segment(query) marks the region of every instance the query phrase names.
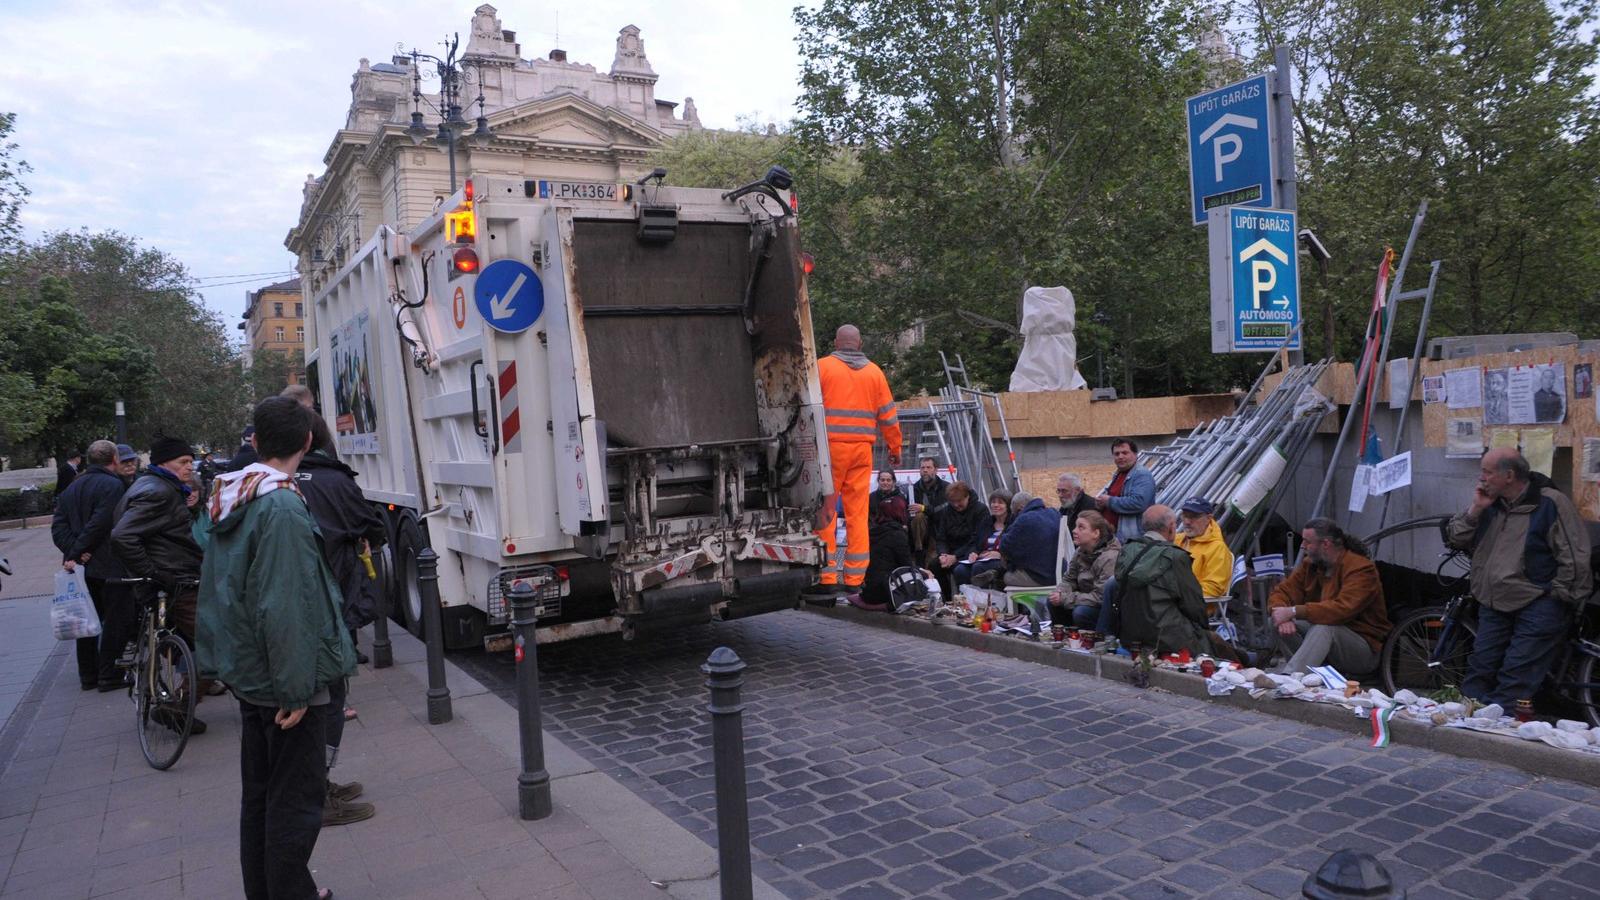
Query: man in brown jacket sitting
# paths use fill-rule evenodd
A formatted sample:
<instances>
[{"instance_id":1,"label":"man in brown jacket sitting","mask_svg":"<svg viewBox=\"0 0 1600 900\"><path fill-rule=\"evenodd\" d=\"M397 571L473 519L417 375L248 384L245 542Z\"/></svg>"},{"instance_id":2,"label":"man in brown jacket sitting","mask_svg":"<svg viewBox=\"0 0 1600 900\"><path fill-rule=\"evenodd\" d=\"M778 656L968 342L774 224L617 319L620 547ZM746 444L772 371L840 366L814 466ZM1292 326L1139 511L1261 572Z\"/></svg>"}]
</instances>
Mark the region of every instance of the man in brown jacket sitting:
<instances>
[{"instance_id":1,"label":"man in brown jacket sitting","mask_svg":"<svg viewBox=\"0 0 1600 900\"><path fill-rule=\"evenodd\" d=\"M1318 517L1308 521L1302 531L1303 559L1287 578L1273 589L1269 602L1281 645L1290 658L1277 671L1281 673L1305 672L1312 666L1330 664L1346 675L1375 671L1380 651L1390 627L1377 567L1366 555L1365 547L1330 519Z\"/></svg>"}]
</instances>

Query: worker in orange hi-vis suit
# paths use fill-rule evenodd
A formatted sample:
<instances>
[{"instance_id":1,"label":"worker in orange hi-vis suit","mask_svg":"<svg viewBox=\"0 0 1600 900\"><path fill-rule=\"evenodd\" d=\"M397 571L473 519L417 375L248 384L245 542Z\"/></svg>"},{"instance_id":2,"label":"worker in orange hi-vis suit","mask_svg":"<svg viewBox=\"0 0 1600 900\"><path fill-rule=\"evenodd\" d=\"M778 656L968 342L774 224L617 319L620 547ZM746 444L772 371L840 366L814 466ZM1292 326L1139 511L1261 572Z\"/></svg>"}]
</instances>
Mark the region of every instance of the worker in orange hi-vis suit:
<instances>
[{"instance_id":1,"label":"worker in orange hi-vis suit","mask_svg":"<svg viewBox=\"0 0 1600 900\"><path fill-rule=\"evenodd\" d=\"M868 514L873 470L872 451L876 435L881 433L889 452L890 465L899 465L902 440L895 404L883 372L862 353L860 332L854 325L843 325L836 331L833 354L820 359L818 363L835 494L842 495L847 542L843 557L844 585L846 593L860 590L869 562ZM830 514L826 523L816 532L826 547L828 558L820 584L837 588L838 577L834 565L839 558L834 517ZM831 514L835 507L833 498L829 497L827 511Z\"/></svg>"}]
</instances>

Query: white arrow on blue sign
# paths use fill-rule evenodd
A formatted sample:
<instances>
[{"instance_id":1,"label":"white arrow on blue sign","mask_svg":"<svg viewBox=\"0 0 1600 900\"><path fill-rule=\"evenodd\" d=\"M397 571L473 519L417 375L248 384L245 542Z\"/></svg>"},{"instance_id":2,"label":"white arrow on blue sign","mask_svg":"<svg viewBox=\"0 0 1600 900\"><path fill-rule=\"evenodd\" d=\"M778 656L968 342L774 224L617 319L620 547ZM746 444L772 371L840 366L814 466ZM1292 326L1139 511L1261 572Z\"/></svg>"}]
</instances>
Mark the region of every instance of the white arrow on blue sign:
<instances>
[{"instance_id":1,"label":"white arrow on blue sign","mask_svg":"<svg viewBox=\"0 0 1600 900\"><path fill-rule=\"evenodd\" d=\"M1208 210L1222 206L1243 205L1268 208L1274 203L1274 161L1270 77L1264 74L1189 98L1186 103L1190 156L1192 212L1194 225L1205 225Z\"/></svg>"},{"instance_id":2,"label":"white arrow on blue sign","mask_svg":"<svg viewBox=\"0 0 1600 900\"><path fill-rule=\"evenodd\" d=\"M493 329L508 333L518 333L527 329L538 320L544 308L544 294L542 284L536 273L527 265L515 259L502 259L491 263L478 275L474 288L475 305L481 317Z\"/></svg>"},{"instance_id":3,"label":"white arrow on blue sign","mask_svg":"<svg viewBox=\"0 0 1600 900\"><path fill-rule=\"evenodd\" d=\"M1227 340L1224 347L1214 342L1214 349L1232 351L1277 350L1300 323L1296 215L1291 211L1233 207L1214 211L1213 256L1214 317L1226 316ZM1287 349L1300 350L1301 336L1297 333ZM1218 292L1221 285L1225 273L1226 289Z\"/></svg>"}]
</instances>

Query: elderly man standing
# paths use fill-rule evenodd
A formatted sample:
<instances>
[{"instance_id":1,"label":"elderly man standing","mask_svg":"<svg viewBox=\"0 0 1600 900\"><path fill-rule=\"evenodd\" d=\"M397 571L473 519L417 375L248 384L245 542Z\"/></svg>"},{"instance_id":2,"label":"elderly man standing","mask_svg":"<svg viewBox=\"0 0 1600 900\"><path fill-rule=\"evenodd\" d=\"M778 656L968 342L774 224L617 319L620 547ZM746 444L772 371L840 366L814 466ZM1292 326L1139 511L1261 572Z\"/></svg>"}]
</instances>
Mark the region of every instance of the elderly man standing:
<instances>
[{"instance_id":1,"label":"elderly man standing","mask_svg":"<svg viewBox=\"0 0 1600 900\"><path fill-rule=\"evenodd\" d=\"M870 559L869 505L872 477L872 452L875 439L881 432L891 466L899 464L902 439L895 404L883 372L862 353L860 332L854 325L845 324L836 331L834 352L818 362L835 494L843 496L847 546L843 560L845 592L860 591ZM833 565L839 560L835 524L832 514L817 532L827 551L827 561L819 581L824 592L833 593L838 589L838 575ZM831 497L826 508L831 513L834 508Z\"/></svg>"},{"instance_id":2,"label":"elderly man standing","mask_svg":"<svg viewBox=\"0 0 1600 900\"><path fill-rule=\"evenodd\" d=\"M67 490L58 497L52 525L52 539L63 555L62 567L69 573L82 564L87 588L103 624L101 636L77 639L77 661L81 688L111 691L123 687L123 679L114 664L127 640L133 609L127 585L106 582L127 577L125 572L108 545L116 507L127 487L116 470L116 445L103 439L90 444L87 453L89 468L73 480Z\"/></svg>"},{"instance_id":3,"label":"elderly man standing","mask_svg":"<svg viewBox=\"0 0 1600 900\"><path fill-rule=\"evenodd\" d=\"M1378 666L1379 654L1390 629L1385 600L1376 565L1367 557L1365 547L1329 518L1309 519L1302 532L1303 552L1300 564L1271 591L1269 604L1282 648L1292 655L1277 671L1281 673L1307 672L1311 666L1330 664L1348 676L1374 671Z\"/></svg>"},{"instance_id":4,"label":"elderly man standing","mask_svg":"<svg viewBox=\"0 0 1600 900\"><path fill-rule=\"evenodd\" d=\"M1137 465L1138 445L1129 438L1122 437L1114 440L1110 446L1117 471L1112 480L1095 500L1096 506L1117 531L1117 537L1125 545L1142 534L1140 519L1142 513L1154 502L1156 490L1153 476L1149 470Z\"/></svg>"},{"instance_id":5,"label":"elderly man standing","mask_svg":"<svg viewBox=\"0 0 1600 900\"><path fill-rule=\"evenodd\" d=\"M1587 533L1574 505L1543 474L1532 472L1526 458L1511 448L1492 449L1482 457L1479 482L1470 507L1448 521L1448 544L1472 553L1470 585L1479 605L1478 627L1461 692L1472 698L1512 709L1518 700L1531 700L1543 681L1561 645L1574 607L1591 592L1590 548Z\"/></svg>"}]
</instances>

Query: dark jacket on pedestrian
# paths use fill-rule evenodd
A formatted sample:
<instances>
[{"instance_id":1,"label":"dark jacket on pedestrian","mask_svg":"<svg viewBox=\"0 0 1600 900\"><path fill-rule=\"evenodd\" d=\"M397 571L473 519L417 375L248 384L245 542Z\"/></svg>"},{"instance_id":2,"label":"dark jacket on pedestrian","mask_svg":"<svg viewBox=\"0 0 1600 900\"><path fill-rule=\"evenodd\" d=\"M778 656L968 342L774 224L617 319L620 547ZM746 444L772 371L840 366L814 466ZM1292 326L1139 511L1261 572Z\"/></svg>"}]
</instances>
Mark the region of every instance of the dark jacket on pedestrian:
<instances>
[{"instance_id":1,"label":"dark jacket on pedestrian","mask_svg":"<svg viewBox=\"0 0 1600 900\"><path fill-rule=\"evenodd\" d=\"M1477 601L1499 612L1516 612L1547 593L1573 606L1588 596L1592 588L1589 536L1573 503L1545 476L1534 471L1524 495L1509 503L1497 498L1477 519L1463 512L1451 518L1446 529L1450 546L1471 552L1470 586Z\"/></svg>"},{"instance_id":2,"label":"dark jacket on pedestrian","mask_svg":"<svg viewBox=\"0 0 1600 900\"><path fill-rule=\"evenodd\" d=\"M325 555L343 597L343 617L348 628L358 628L373 621L377 614L377 584L366 575L365 566L359 557L363 538L375 552L386 540L386 531L376 508L363 495L356 481L357 473L341 462L316 449L303 458L296 475L296 483L322 536Z\"/></svg>"},{"instance_id":3,"label":"dark jacket on pedestrian","mask_svg":"<svg viewBox=\"0 0 1600 900\"><path fill-rule=\"evenodd\" d=\"M929 483L920 478L913 484L913 502L924 507L927 514L931 515L937 508L946 502L946 495L948 483L936 476Z\"/></svg>"},{"instance_id":4,"label":"dark jacket on pedestrian","mask_svg":"<svg viewBox=\"0 0 1600 900\"><path fill-rule=\"evenodd\" d=\"M254 446L249 443L244 443L237 449L232 457L227 462L227 472L240 472L246 467L258 461L258 457Z\"/></svg>"},{"instance_id":5,"label":"dark jacket on pedestrian","mask_svg":"<svg viewBox=\"0 0 1600 900\"><path fill-rule=\"evenodd\" d=\"M1001 540L999 549L1009 569L1022 570L1039 585L1053 585L1059 580L1056 562L1059 537L1060 517L1056 511L1046 506L1041 499L1033 498L1009 524Z\"/></svg>"},{"instance_id":6,"label":"dark jacket on pedestrian","mask_svg":"<svg viewBox=\"0 0 1600 900\"><path fill-rule=\"evenodd\" d=\"M970 552L975 552L981 541L991 532L991 515L987 507L976 497L970 497L964 510L958 510L948 501L934 511L934 542L937 553L954 555L962 562Z\"/></svg>"},{"instance_id":7,"label":"dark jacket on pedestrian","mask_svg":"<svg viewBox=\"0 0 1600 900\"><path fill-rule=\"evenodd\" d=\"M1058 511L1061 516L1068 519L1068 525L1069 531L1075 529L1079 512L1096 510L1096 505L1093 497L1089 496L1088 491L1080 491L1074 502L1058 507Z\"/></svg>"},{"instance_id":8,"label":"dark jacket on pedestrian","mask_svg":"<svg viewBox=\"0 0 1600 900\"><path fill-rule=\"evenodd\" d=\"M898 489L890 491L875 490L869 496L869 514L868 518L869 528L875 530L884 524L891 524L904 529L909 526L909 503L904 494Z\"/></svg>"},{"instance_id":9,"label":"dark jacket on pedestrian","mask_svg":"<svg viewBox=\"0 0 1600 900\"><path fill-rule=\"evenodd\" d=\"M213 523L200 589L196 662L203 675L220 678L246 703L294 710L312 704L336 680L355 674L355 653L342 617L343 598L326 560L316 525L292 479L259 468L221 475L210 508Z\"/></svg>"},{"instance_id":10,"label":"dark jacket on pedestrian","mask_svg":"<svg viewBox=\"0 0 1600 900\"><path fill-rule=\"evenodd\" d=\"M1153 532L1148 532L1128 542L1120 552L1116 568L1117 599L1121 620L1119 638L1124 646L1137 646L1163 654L1188 649L1193 655L1212 651L1206 625L1204 600L1199 582L1193 574L1191 557L1187 552Z\"/></svg>"},{"instance_id":11,"label":"dark jacket on pedestrian","mask_svg":"<svg viewBox=\"0 0 1600 900\"><path fill-rule=\"evenodd\" d=\"M58 463L55 493L58 497L65 492L80 473L69 461L63 460Z\"/></svg>"},{"instance_id":12,"label":"dark jacket on pedestrian","mask_svg":"<svg viewBox=\"0 0 1600 900\"><path fill-rule=\"evenodd\" d=\"M1096 547L1085 550L1079 550L1070 563L1060 588L1063 605L1099 607L1103 601L1104 585L1114 576L1122 545L1114 536Z\"/></svg>"},{"instance_id":13,"label":"dark jacket on pedestrian","mask_svg":"<svg viewBox=\"0 0 1600 900\"><path fill-rule=\"evenodd\" d=\"M189 580L199 577L203 553L191 534L194 516L186 504L187 487L168 471L158 466L153 466L141 475L121 498L114 514L116 522L111 531L111 545L120 561L133 576L153 579L170 590L178 579Z\"/></svg>"},{"instance_id":14,"label":"dark jacket on pedestrian","mask_svg":"<svg viewBox=\"0 0 1600 900\"><path fill-rule=\"evenodd\" d=\"M127 487L120 477L108 468L95 466L76 478L64 493L57 498L52 524L52 539L65 560L79 561L85 552L92 555L84 570L85 577L98 579L123 578L127 573L109 544L116 508Z\"/></svg>"}]
</instances>

